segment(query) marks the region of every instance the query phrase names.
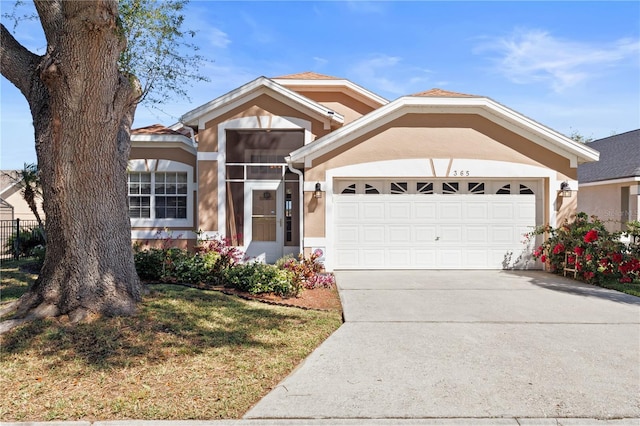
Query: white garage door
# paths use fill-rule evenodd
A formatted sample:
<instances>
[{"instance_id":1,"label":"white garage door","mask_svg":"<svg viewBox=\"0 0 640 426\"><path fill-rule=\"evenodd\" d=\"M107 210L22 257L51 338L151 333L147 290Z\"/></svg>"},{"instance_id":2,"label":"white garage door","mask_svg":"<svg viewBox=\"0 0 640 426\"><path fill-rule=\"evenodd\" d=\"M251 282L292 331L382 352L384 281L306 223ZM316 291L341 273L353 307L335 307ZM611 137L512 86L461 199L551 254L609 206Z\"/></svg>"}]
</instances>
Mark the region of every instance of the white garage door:
<instances>
[{"instance_id":1,"label":"white garage door","mask_svg":"<svg viewBox=\"0 0 640 426\"><path fill-rule=\"evenodd\" d=\"M536 196L525 186L526 190L511 194L500 190L498 194L470 193L395 193L383 194L372 192L359 194L346 192L334 195L334 229L335 269L502 269L513 265L524 251L523 234L530 231L536 224ZM466 186L463 181L456 186Z\"/></svg>"}]
</instances>

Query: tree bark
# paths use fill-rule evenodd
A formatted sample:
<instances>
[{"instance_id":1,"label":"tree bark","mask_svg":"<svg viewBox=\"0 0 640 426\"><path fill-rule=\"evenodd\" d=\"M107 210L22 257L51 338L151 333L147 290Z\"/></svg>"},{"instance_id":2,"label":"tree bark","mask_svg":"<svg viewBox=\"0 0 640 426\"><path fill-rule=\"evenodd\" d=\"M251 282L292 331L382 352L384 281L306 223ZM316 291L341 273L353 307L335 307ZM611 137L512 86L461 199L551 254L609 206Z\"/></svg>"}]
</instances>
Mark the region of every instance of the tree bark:
<instances>
[{"instance_id":1,"label":"tree bark","mask_svg":"<svg viewBox=\"0 0 640 426\"><path fill-rule=\"evenodd\" d=\"M133 314L141 297L141 285L134 267L128 211L126 171L130 148L129 134L136 106L137 94L129 80L118 71L117 59L126 45L117 25L117 0L89 1L43 1L35 2L47 40L47 53L43 56L33 55L21 46L3 26L0 52L3 75L18 87L28 100L34 121L36 148L44 201L43 208L46 215L47 248L43 267L37 281L20 300L17 317L69 315L72 320L82 320L87 314L122 315Z\"/></svg>"}]
</instances>

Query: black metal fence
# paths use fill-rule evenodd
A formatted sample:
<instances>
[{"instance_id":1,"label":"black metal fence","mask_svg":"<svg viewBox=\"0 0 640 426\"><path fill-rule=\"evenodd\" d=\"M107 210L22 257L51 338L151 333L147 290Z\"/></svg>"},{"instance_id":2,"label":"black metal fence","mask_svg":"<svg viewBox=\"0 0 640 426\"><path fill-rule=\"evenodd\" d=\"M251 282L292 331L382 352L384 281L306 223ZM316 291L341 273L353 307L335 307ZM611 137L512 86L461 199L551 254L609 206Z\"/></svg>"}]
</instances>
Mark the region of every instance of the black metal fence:
<instances>
[{"instance_id":1,"label":"black metal fence","mask_svg":"<svg viewBox=\"0 0 640 426\"><path fill-rule=\"evenodd\" d=\"M33 256L33 248L44 244L45 240L44 231L35 220L24 220L16 219L14 220L0 220L0 259L16 259Z\"/></svg>"}]
</instances>

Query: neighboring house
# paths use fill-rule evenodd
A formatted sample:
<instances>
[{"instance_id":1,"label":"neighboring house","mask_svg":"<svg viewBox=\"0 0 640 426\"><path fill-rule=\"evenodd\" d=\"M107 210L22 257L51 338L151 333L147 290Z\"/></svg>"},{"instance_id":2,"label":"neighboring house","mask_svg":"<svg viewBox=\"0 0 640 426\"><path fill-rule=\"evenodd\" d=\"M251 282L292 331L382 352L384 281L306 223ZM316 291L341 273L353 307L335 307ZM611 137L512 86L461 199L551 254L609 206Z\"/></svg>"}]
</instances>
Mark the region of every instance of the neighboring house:
<instances>
[{"instance_id":1,"label":"neighboring house","mask_svg":"<svg viewBox=\"0 0 640 426\"><path fill-rule=\"evenodd\" d=\"M600 160L595 163L583 164L578 167L579 192L578 203L578 210L597 216L606 223L609 230L614 231L626 230L625 222L640 220L640 129L593 141L587 146L600 152Z\"/></svg>"},{"instance_id":2,"label":"neighboring house","mask_svg":"<svg viewBox=\"0 0 640 426\"><path fill-rule=\"evenodd\" d=\"M22 221L36 221L36 218L21 194L19 183L11 177L16 171L12 170L0 170L0 220L12 220L19 219ZM39 196L37 200L38 211L43 220L45 216L42 207L42 200Z\"/></svg>"},{"instance_id":3,"label":"neighboring house","mask_svg":"<svg viewBox=\"0 0 640 426\"><path fill-rule=\"evenodd\" d=\"M157 237L157 229L168 228L193 245L198 229L204 236L225 235L250 256L272 262L283 255L322 249L326 269L441 269L445 268L498 269L513 267L536 267L522 242L523 234L542 224L556 225L576 210L576 197L559 197L562 182L577 190L577 165L598 160L598 153L486 97L468 95L436 89L397 99L391 102L347 80L308 72L271 79L260 77L181 116L180 123L167 128L159 125L133 131L129 179L132 238L145 243Z\"/></svg>"}]
</instances>

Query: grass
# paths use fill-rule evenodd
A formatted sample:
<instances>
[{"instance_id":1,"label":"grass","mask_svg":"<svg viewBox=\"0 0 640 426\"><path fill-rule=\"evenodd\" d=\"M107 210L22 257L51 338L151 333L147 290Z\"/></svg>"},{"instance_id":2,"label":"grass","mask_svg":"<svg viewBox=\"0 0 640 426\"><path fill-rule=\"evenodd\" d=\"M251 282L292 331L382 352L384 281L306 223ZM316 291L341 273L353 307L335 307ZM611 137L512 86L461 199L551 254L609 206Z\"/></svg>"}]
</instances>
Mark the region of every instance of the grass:
<instances>
[{"instance_id":1,"label":"grass","mask_svg":"<svg viewBox=\"0 0 640 426\"><path fill-rule=\"evenodd\" d=\"M138 316L123 318L101 318L89 323L72 326L60 320L40 320L25 324L0 337L0 421L14 421L153 419L206 419L239 418L286 375L341 324L340 312L322 312L275 306L244 300L219 293L172 285L152 285L142 304ZM2 301L15 300L34 276L20 273L17 263L2 263Z\"/></svg>"},{"instance_id":2,"label":"grass","mask_svg":"<svg viewBox=\"0 0 640 426\"><path fill-rule=\"evenodd\" d=\"M607 289L611 289L628 294L640 297L640 281L635 281L631 283L621 283L614 280L598 283L597 285Z\"/></svg>"},{"instance_id":3,"label":"grass","mask_svg":"<svg viewBox=\"0 0 640 426\"><path fill-rule=\"evenodd\" d=\"M28 263L24 261L2 260L0 264L0 303L15 300L21 296L26 291L28 287L37 277L37 275L23 272L20 267Z\"/></svg>"}]
</instances>

